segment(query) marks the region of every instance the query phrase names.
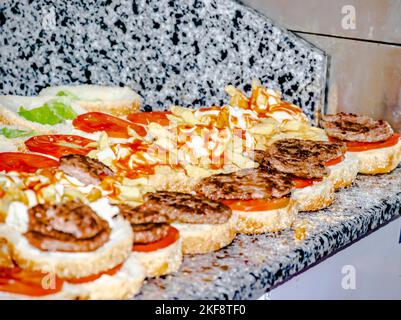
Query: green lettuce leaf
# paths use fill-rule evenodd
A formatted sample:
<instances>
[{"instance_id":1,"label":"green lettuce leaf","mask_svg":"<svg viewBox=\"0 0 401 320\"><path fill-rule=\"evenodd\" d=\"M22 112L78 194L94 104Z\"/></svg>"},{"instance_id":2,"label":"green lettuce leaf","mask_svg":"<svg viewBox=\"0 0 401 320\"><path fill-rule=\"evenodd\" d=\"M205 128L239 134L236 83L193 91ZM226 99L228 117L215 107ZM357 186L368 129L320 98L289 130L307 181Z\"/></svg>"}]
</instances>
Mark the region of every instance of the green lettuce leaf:
<instances>
[{"instance_id":1,"label":"green lettuce leaf","mask_svg":"<svg viewBox=\"0 0 401 320\"><path fill-rule=\"evenodd\" d=\"M6 128L8 127L2 127L4 128L0 128L0 135L2 135L9 139L16 138L24 137L28 137L36 135L37 134L33 131L28 131L16 129Z\"/></svg>"},{"instance_id":2,"label":"green lettuce leaf","mask_svg":"<svg viewBox=\"0 0 401 320\"><path fill-rule=\"evenodd\" d=\"M28 110L21 106L18 112L20 116L30 121L35 122L42 124L54 125L61 123L65 120L73 120L77 115L72 108L72 107L56 100L46 102L43 106Z\"/></svg>"}]
</instances>

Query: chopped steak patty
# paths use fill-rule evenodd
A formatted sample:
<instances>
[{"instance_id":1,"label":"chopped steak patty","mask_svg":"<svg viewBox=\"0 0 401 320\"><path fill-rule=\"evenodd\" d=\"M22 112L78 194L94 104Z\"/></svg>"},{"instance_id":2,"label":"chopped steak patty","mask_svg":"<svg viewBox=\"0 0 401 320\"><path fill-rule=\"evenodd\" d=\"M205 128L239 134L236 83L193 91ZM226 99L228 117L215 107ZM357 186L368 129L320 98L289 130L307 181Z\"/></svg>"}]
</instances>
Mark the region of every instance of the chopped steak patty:
<instances>
[{"instance_id":1,"label":"chopped steak patty","mask_svg":"<svg viewBox=\"0 0 401 320\"><path fill-rule=\"evenodd\" d=\"M334 115L327 115L322 117L321 123L327 134L331 137L345 141L366 142L377 142L386 140L391 137L394 133L389 123L383 120L373 120L372 118L365 116L360 116L353 114L339 113Z\"/></svg>"},{"instance_id":2,"label":"chopped steak patty","mask_svg":"<svg viewBox=\"0 0 401 320\"><path fill-rule=\"evenodd\" d=\"M218 174L202 179L201 182L196 185L196 191L202 194L212 200L232 200L236 199L241 200L258 199L262 199L274 197L282 197L290 193L294 183L288 175L277 172L271 172L258 168L256 169L248 169L226 174Z\"/></svg>"},{"instance_id":3,"label":"chopped steak patty","mask_svg":"<svg viewBox=\"0 0 401 320\"><path fill-rule=\"evenodd\" d=\"M230 208L222 203L211 201L202 197L184 193L174 192L159 192L155 193L149 193L145 195L145 202L140 206L133 208L131 212L132 216L138 216L134 219L129 220L144 223L145 219L142 217L155 217L154 221L147 221L152 223L158 222L157 214L161 216L160 220L166 219L170 222L176 222L194 224L221 224L226 222L231 216L232 212Z\"/></svg>"},{"instance_id":4,"label":"chopped steak patty","mask_svg":"<svg viewBox=\"0 0 401 320\"><path fill-rule=\"evenodd\" d=\"M325 164L328 161L346 154L346 147L344 143L336 143L321 141L316 141L293 139L284 139L275 142L265 151L257 151L255 154L255 160L263 166L272 170L276 170L302 178L321 178L328 174Z\"/></svg>"},{"instance_id":5,"label":"chopped steak patty","mask_svg":"<svg viewBox=\"0 0 401 320\"><path fill-rule=\"evenodd\" d=\"M167 236L169 231L170 226L167 224L141 224L137 225L132 225L134 233L134 244L146 244L161 240Z\"/></svg>"},{"instance_id":6,"label":"chopped steak patty","mask_svg":"<svg viewBox=\"0 0 401 320\"><path fill-rule=\"evenodd\" d=\"M108 241L110 232L110 228L107 222L100 217L88 206L80 202L71 201L66 203L57 205L41 204L34 206L28 210L29 221L28 230L24 235L32 245L44 251L54 251L77 252L94 251Z\"/></svg>"},{"instance_id":7,"label":"chopped steak patty","mask_svg":"<svg viewBox=\"0 0 401 320\"><path fill-rule=\"evenodd\" d=\"M73 154L71 155L67 155L60 158L59 169L83 183L87 185L92 184L96 185L100 183L102 177L115 175L110 168L99 161L82 155Z\"/></svg>"},{"instance_id":8,"label":"chopped steak patty","mask_svg":"<svg viewBox=\"0 0 401 320\"><path fill-rule=\"evenodd\" d=\"M166 212L159 212L156 210L143 210L140 208L146 204L142 204L142 205L135 207L125 204L118 204L117 206L119 207L121 215L133 225L148 224L168 223L170 221L169 216L164 213Z\"/></svg>"}]
</instances>

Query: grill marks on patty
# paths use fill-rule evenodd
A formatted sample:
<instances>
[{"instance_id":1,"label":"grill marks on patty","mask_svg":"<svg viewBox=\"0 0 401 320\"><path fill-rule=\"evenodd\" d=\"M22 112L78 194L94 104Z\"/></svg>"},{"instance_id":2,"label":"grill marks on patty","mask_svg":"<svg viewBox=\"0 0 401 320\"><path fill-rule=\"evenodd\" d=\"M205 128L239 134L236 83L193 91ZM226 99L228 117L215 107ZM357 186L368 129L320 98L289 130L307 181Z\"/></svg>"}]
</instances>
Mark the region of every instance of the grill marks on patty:
<instances>
[{"instance_id":1,"label":"grill marks on patty","mask_svg":"<svg viewBox=\"0 0 401 320\"><path fill-rule=\"evenodd\" d=\"M194 224L221 224L227 222L231 215L231 209L224 204L208 200L202 197L184 193L174 192L159 192L155 193L149 193L145 195L145 201L142 205L135 207L131 207L125 206L122 211L123 216L133 224L160 223L167 223L176 222Z\"/></svg>"},{"instance_id":2,"label":"grill marks on patty","mask_svg":"<svg viewBox=\"0 0 401 320\"><path fill-rule=\"evenodd\" d=\"M81 252L93 251L100 247L109 240L110 228L107 222L100 217L88 206L80 202L71 201L66 203L54 205L46 204L40 204L33 207L28 210L29 221L28 230L25 235L29 243L41 250L46 251Z\"/></svg>"},{"instance_id":3,"label":"grill marks on patty","mask_svg":"<svg viewBox=\"0 0 401 320\"><path fill-rule=\"evenodd\" d=\"M268 199L274 197L279 198L289 194L293 186L293 182L289 176L276 171L271 172L259 168L255 169L248 169L226 174L218 174L202 179L200 183L196 185L195 189L199 193L203 194L206 198L217 201L218 200L238 200L261 199Z\"/></svg>"},{"instance_id":4,"label":"grill marks on patty","mask_svg":"<svg viewBox=\"0 0 401 320\"><path fill-rule=\"evenodd\" d=\"M265 151L257 151L255 154L255 160L262 166L271 170L275 170L301 178L322 178L328 174L328 172L325 166L325 162L344 155L346 151L346 147L344 143L336 143L321 141L316 141L293 139L284 139L278 141L273 144Z\"/></svg>"},{"instance_id":5,"label":"grill marks on patty","mask_svg":"<svg viewBox=\"0 0 401 320\"><path fill-rule=\"evenodd\" d=\"M71 154L73 155L67 155L60 158L59 169L65 173L75 178L86 185L92 184L96 185L100 183L102 178L106 176L113 176L114 172L107 166L101 162L83 155Z\"/></svg>"},{"instance_id":6,"label":"grill marks on patty","mask_svg":"<svg viewBox=\"0 0 401 320\"><path fill-rule=\"evenodd\" d=\"M364 142L377 142L386 140L391 137L394 133L389 123L383 120L373 120L372 118L365 116L360 116L353 114L340 113L332 115L326 115L322 117L321 124L328 136L345 141Z\"/></svg>"},{"instance_id":7,"label":"grill marks on patty","mask_svg":"<svg viewBox=\"0 0 401 320\"><path fill-rule=\"evenodd\" d=\"M138 225L132 225L134 233L134 244L146 244L158 241L166 237L168 234L170 226L167 224L142 224Z\"/></svg>"}]
</instances>

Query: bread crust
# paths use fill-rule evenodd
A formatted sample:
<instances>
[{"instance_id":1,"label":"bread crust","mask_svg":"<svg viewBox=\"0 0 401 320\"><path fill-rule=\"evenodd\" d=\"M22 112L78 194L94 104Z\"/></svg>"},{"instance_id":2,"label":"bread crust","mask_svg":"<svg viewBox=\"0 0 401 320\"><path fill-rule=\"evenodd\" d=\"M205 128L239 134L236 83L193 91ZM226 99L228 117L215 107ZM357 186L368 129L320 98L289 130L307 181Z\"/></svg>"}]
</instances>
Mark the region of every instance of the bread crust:
<instances>
[{"instance_id":1,"label":"bread crust","mask_svg":"<svg viewBox=\"0 0 401 320\"><path fill-rule=\"evenodd\" d=\"M24 300L28 299L43 300L102 300L109 299L113 300L130 298L136 294L140 289L145 278L145 271L141 263L134 257L129 257L124 263L121 269L115 275L103 275L98 279L87 283L75 284L64 282L62 290L58 293L37 297L28 296L4 292L0 292L0 300L11 299L19 299Z\"/></svg>"},{"instance_id":2,"label":"bread crust","mask_svg":"<svg viewBox=\"0 0 401 320\"><path fill-rule=\"evenodd\" d=\"M22 234L10 227L5 225L0 227L0 236L6 238L8 242L12 258L20 267L24 269L55 273L58 276L62 278L79 278L97 274L114 267L126 260L131 252L133 240L133 234L131 226L128 222L121 220L116 220L111 232L109 241L95 251L91 252L65 253L67 252L43 252L30 245L27 240Z\"/></svg>"},{"instance_id":3,"label":"bread crust","mask_svg":"<svg viewBox=\"0 0 401 320\"><path fill-rule=\"evenodd\" d=\"M110 101L86 101L78 100L77 103L83 108L89 112L106 112L112 114L116 116L126 116L134 112L138 111L140 108L140 101L124 100Z\"/></svg>"},{"instance_id":4,"label":"bread crust","mask_svg":"<svg viewBox=\"0 0 401 320\"><path fill-rule=\"evenodd\" d=\"M236 211L238 210L233 211L233 214L236 218L236 229L238 233L253 234L258 234L270 232L277 232L287 228L291 227L297 216L298 211L298 207L296 201L290 198L290 203L286 207L278 209L266 211L252 212Z\"/></svg>"},{"instance_id":5,"label":"bread crust","mask_svg":"<svg viewBox=\"0 0 401 320\"><path fill-rule=\"evenodd\" d=\"M314 185L303 188L296 189L292 192L292 196L296 201L298 205L299 211L316 211L327 207L331 205L335 198L334 190L334 186L328 178L326 178L321 181L313 184Z\"/></svg>"},{"instance_id":6,"label":"bread crust","mask_svg":"<svg viewBox=\"0 0 401 320\"><path fill-rule=\"evenodd\" d=\"M182 261L182 241L180 237L177 241L165 248L150 252L132 252L131 256L135 258L142 263L146 271L146 277L156 277L166 275L178 271L181 265Z\"/></svg>"},{"instance_id":7,"label":"bread crust","mask_svg":"<svg viewBox=\"0 0 401 320\"><path fill-rule=\"evenodd\" d=\"M179 230L182 241L182 252L185 254L201 254L216 251L230 244L234 239L237 233L235 225L236 223L236 219L233 215L225 224L203 224L199 225L195 224L189 224L173 223L172 226Z\"/></svg>"},{"instance_id":8,"label":"bread crust","mask_svg":"<svg viewBox=\"0 0 401 320\"><path fill-rule=\"evenodd\" d=\"M359 171L359 159L352 154L347 152L343 161L336 165L328 167L329 171L329 179L334 186L336 190L341 188L350 186L354 182Z\"/></svg>"},{"instance_id":9,"label":"bread crust","mask_svg":"<svg viewBox=\"0 0 401 320\"><path fill-rule=\"evenodd\" d=\"M360 166L359 167L359 173L363 174L372 175L388 173L395 169L399 165L401 161L401 140L395 145L390 147L370 150L358 152L349 152L353 155L359 159Z\"/></svg>"}]
</instances>

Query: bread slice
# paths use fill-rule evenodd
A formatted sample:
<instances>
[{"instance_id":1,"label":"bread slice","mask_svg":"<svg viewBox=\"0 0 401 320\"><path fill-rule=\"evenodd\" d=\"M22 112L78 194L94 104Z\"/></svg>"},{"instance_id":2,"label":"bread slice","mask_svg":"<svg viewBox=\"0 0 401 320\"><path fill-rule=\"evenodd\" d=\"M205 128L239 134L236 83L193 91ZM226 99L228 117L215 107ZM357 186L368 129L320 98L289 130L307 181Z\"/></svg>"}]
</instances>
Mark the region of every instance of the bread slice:
<instances>
[{"instance_id":1,"label":"bread slice","mask_svg":"<svg viewBox=\"0 0 401 320\"><path fill-rule=\"evenodd\" d=\"M56 96L61 91L69 93L77 98L76 103L81 107L87 111L97 111L109 113L116 115L127 115L140 109L140 96L128 87L107 86L95 85L63 85L61 86L54 86L43 89L39 94L41 96Z\"/></svg>"},{"instance_id":2,"label":"bread slice","mask_svg":"<svg viewBox=\"0 0 401 320\"><path fill-rule=\"evenodd\" d=\"M335 190L345 187L350 186L354 182L359 171L359 161L357 157L347 151L343 160L343 161L335 165L328 167L329 173L329 179L334 186Z\"/></svg>"},{"instance_id":3,"label":"bread slice","mask_svg":"<svg viewBox=\"0 0 401 320\"><path fill-rule=\"evenodd\" d=\"M265 211L259 211L249 212L234 210L233 213L236 219L236 229L238 233L253 234L257 234L271 232L277 232L284 229L291 227L297 216L298 210L297 204L295 200L291 199L290 198L290 203L286 207L278 209Z\"/></svg>"},{"instance_id":4,"label":"bread slice","mask_svg":"<svg viewBox=\"0 0 401 320\"><path fill-rule=\"evenodd\" d=\"M15 142L10 139L8 139L5 137L0 135L0 152L18 152L20 148L21 148L26 145L19 143L13 143Z\"/></svg>"},{"instance_id":5,"label":"bread slice","mask_svg":"<svg viewBox=\"0 0 401 320\"><path fill-rule=\"evenodd\" d=\"M18 113L21 106L28 110L43 106L46 103L55 99L55 96L24 96L8 95L4 96L0 96L0 124L9 125L28 130L32 130L36 132L45 134L50 133L64 132L72 129L71 120L66 120L62 123L54 125L48 125L30 121L22 117ZM77 114L81 114L86 112L86 110L73 101L68 101L68 103ZM58 97L57 99L62 102L67 102L66 98Z\"/></svg>"},{"instance_id":6,"label":"bread slice","mask_svg":"<svg viewBox=\"0 0 401 320\"><path fill-rule=\"evenodd\" d=\"M182 252L185 254L201 254L216 251L230 244L234 239L237 233L236 230L236 217L233 215L226 223L220 224L194 224L172 223L172 226L179 230L182 241Z\"/></svg>"},{"instance_id":7,"label":"bread slice","mask_svg":"<svg viewBox=\"0 0 401 320\"><path fill-rule=\"evenodd\" d=\"M335 198L334 191L334 186L331 181L327 177L321 181L313 184L314 185L303 188L300 188L293 190L292 195L293 199L297 202L299 211L316 211L327 207L332 204Z\"/></svg>"},{"instance_id":8,"label":"bread slice","mask_svg":"<svg viewBox=\"0 0 401 320\"><path fill-rule=\"evenodd\" d=\"M34 297L30 296L5 292L0 292L0 300L11 299L25 300L29 299L42 300L101 300L108 299L106 300L127 299L132 297L141 289L145 276L145 271L141 263L135 257L129 257L123 264L119 271L113 275L109 275L105 274L96 280L80 284L73 284L65 281L61 291L56 293L43 296Z\"/></svg>"},{"instance_id":9,"label":"bread slice","mask_svg":"<svg viewBox=\"0 0 401 320\"><path fill-rule=\"evenodd\" d=\"M51 272L62 278L79 278L97 274L114 267L120 264L126 260L131 252L133 240L133 232L130 223L120 218L116 219L110 219L103 214L96 210L98 214L108 221L111 228L109 240L103 246L92 252L50 252L42 251L31 245L23 235L27 228L28 220L27 207L21 203L20 210L10 210L7 216L5 225L0 225L0 237L5 238L8 242L13 260L23 269L33 270L47 272ZM103 207L105 213L109 208Z\"/></svg>"},{"instance_id":10,"label":"bread slice","mask_svg":"<svg viewBox=\"0 0 401 320\"><path fill-rule=\"evenodd\" d=\"M164 248L157 250L149 252L132 252L131 256L141 262L145 269L147 277L156 277L165 275L170 274L176 272L180 268L182 261L182 241L180 237L176 242Z\"/></svg>"},{"instance_id":11,"label":"bread slice","mask_svg":"<svg viewBox=\"0 0 401 320\"><path fill-rule=\"evenodd\" d=\"M401 139L396 145L389 147L358 152L351 152L349 153L355 156L359 159L359 173L371 175L381 174L388 173L395 169L399 165L401 161Z\"/></svg>"}]
</instances>

